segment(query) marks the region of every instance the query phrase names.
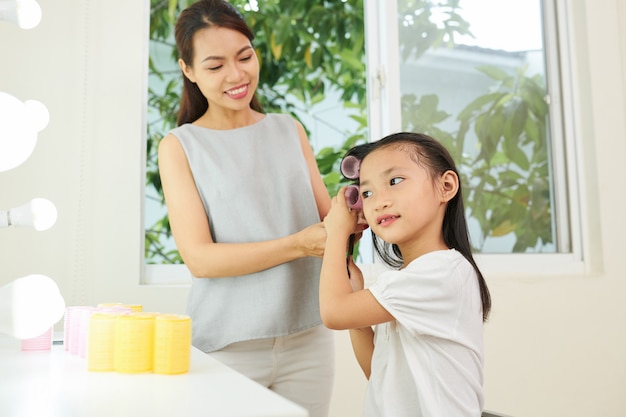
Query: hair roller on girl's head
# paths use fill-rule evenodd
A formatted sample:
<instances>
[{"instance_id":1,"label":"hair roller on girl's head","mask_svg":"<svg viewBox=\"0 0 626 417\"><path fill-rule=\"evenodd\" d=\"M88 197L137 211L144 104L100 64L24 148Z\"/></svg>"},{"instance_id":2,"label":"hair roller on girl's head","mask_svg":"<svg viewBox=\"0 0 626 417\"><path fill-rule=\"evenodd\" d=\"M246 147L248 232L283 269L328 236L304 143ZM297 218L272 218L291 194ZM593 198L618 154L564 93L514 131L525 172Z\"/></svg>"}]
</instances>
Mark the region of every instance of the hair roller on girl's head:
<instances>
[{"instance_id":1,"label":"hair roller on girl's head","mask_svg":"<svg viewBox=\"0 0 626 417\"><path fill-rule=\"evenodd\" d=\"M346 155L341 162L340 169L343 175L349 179L354 180L359 179L360 159L353 155ZM355 209L362 209L362 201L360 197L360 192L358 184L353 184L348 186L345 192L346 201L349 207Z\"/></svg>"},{"instance_id":2,"label":"hair roller on girl's head","mask_svg":"<svg viewBox=\"0 0 626 417\"><path fill-rule=\"evenodd\" d=\"M341 173L347 178L353 180L359 178L360 160L356 156L352 155L347 155L342 159L340 167Z\"/></svg>"},{"instance_id":3,"label":"hair roller on girl's head","mask_svg":"<svg viewBox=\"0 0 626 417\"><path fill-rule=\"evenodd\" d=\"M355 184L352 184L347 187L345 191L345 196L348 207L355 209L362 209L362 203L359 186Z\"/></svg>"},{"instance_id":4,"label":"hair roller on girl's head","mask_svg":"<svg viewBox=\"0 0 626 417\"><path fill-rule=\"evenodd\" d=\"M342 160L340 165L340 169L343 176L348 179L358 181L360 176L360 167L362 159L369 153L374 146L374 143L363 143L365 144L358 145L349 150ZM345 192L346 200L350 208L357 209L362 209L362 202L361 195L358 183L354 183L349 185Z\"/></svg>"}]
</instances>

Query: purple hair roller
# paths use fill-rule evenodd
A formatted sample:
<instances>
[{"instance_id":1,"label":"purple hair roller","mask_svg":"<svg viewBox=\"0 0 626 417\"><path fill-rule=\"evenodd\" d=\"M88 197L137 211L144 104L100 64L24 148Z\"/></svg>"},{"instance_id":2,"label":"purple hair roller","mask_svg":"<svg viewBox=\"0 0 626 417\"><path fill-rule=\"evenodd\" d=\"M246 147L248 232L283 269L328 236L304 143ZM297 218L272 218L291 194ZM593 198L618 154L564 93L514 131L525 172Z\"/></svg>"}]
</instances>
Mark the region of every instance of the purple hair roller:
<instances>
[{"instance_id":1,"label":"purple hair roller","mask_svg":"<svg viewBox=\"0 0 626 417\"><path fill-rule=\"evenodd\" d=\"M354 184L347 186L345 192L345 196L348 207L355 209L362 209L362 202L360 194L359 186Z\"/></svg>"},{"instance_id":2,"label":"purple hair roller","mask_svg":"<svg viewBox=\"0 0 626 417\"><path fill-rule=\"evenodd\" d=\"M358 158L352 155L347 155L341 162L340 169L342 173L346 178L355 180L359 177L360 161Z\"/></svg>"}]
</instances>

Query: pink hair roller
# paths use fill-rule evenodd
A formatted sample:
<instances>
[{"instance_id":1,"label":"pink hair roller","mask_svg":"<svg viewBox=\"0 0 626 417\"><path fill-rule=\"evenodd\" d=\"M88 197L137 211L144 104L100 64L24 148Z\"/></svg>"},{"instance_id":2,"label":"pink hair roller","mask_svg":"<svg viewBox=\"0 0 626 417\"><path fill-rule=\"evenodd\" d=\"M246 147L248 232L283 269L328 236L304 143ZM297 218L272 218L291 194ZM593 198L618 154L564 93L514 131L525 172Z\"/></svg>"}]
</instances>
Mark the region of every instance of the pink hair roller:
<instances>
[{"instance_id":1,"label":"pink hair roller","mask_svg":"<svg viewBox=\"0 0 626 417\"><path fill-rule=\"evenodd\" d=\"M340 169L342 173L346 178L354 180L359 178L360 160L356 157L352 155L347 155L341 162ZM360 197L359 185L353 184L348 186L345 192L345 195L348 206L353 209L362 209L362 201Z\"/></svg>"},{"instance_id":2,"label":"pink hair roller","mask_svg":"<svg viewBox=\"0 0 626 417\"><path fill-rule=\"evenodd\" d=\"M359 178L360 161L358 158L352 155L347 155L341 162L340 169L342 173L346 178L353 180Z\"/></svg>"},{"instance_id":3,"label":"pink hair roller","mask_svg":"<svg viewBox=\"0 0 626 417\"><path fill-rule=\"evenodd\" d=\"M360 194L359 185L353 184L346 187L345 193L346 201L349 208L356 209L362 209L362 202Z\"/></svg>"}]
</instances>

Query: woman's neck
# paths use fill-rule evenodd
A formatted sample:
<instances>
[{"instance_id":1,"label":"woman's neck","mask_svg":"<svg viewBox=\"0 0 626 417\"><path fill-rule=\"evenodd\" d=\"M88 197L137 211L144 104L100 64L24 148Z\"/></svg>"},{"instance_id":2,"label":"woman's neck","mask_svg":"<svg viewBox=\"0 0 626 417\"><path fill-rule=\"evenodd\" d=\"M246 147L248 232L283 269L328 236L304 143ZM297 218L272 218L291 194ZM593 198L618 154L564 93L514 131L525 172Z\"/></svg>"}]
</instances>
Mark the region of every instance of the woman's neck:
<instances>
[{"instance_id":1,"label":"woman's neck","mask_svg":"<svg viewBox=\"0 0 626 417\"><path fill-rule=\"evenodd\" d=\"M241 110L235 111L209 109L199 118L192 124L199 126L216 130L229 130L248 126L256 123L263 119L264 115L252 109Z\"/></svg>"}]
</instances>

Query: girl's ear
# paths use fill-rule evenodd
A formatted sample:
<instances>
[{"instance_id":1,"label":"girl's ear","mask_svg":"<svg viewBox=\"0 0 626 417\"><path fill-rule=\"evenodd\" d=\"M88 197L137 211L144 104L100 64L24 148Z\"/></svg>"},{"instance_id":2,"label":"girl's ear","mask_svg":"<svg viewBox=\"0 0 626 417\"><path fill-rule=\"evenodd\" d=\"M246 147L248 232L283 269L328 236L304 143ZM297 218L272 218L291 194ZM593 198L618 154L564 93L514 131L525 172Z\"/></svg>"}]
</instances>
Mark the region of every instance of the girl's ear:
<instances>
[{"instance_id":1,"label":"girl's ear","mask_svg":"<svg viewBox=\"0 0 626 417\"><path fill-rule=\"evenodd\" d=\"M459 179L457 174L453 170L448 170L441 175L440 181L442 192L442 201L446 203L455 197L459 189Z\"/></svg>"},{"instance_id":2,"label":"girl's ear","mask_svg":"<svg viewBox=\"0 0 626 417\"><path fill-rule=\"evenodd\" d=\"M195 79L193 76L193 72L191 68L181 59L183 58L179 58L178 63L178 64L182 71L185 77L189 79L192 83L196 83Z\"/></svg>"}]
</instances>

